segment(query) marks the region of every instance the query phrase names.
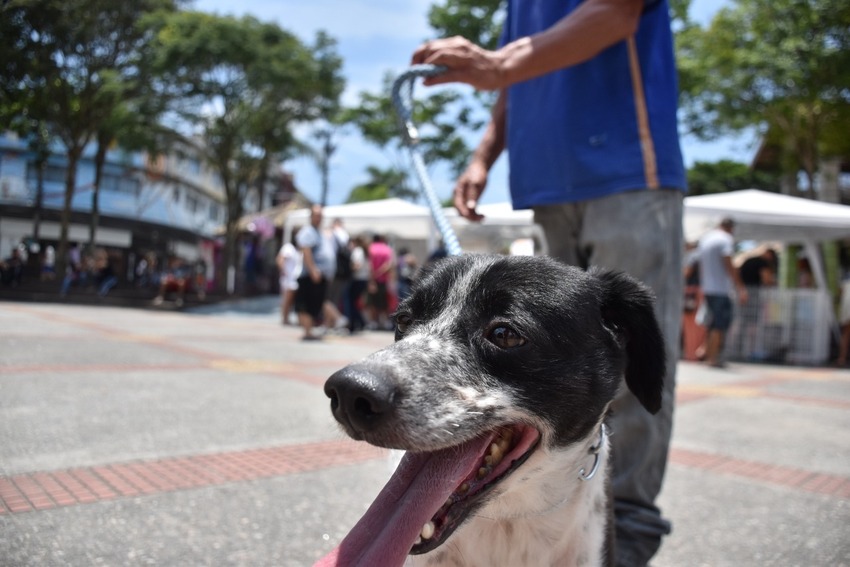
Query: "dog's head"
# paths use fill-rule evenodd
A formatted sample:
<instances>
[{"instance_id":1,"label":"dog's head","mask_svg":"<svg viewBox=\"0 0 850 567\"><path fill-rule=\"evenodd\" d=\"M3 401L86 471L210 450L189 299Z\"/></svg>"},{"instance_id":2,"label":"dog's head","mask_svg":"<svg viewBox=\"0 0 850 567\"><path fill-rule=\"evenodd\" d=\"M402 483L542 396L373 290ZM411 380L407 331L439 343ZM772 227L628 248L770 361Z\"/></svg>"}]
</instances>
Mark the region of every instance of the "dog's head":
<instances>
[{"instance_id":1,"label":"dog's head","mask_svg":"<svg viewBox=\"0 0 850 567\"><path fill-rule=\"evenodd\" d=\"M381 446L408 450L399 472L411 468L409 478L392 480L385 490L394 494L415 484L414 473L426 479L428 490L437 494L425 519L438 515L443 537L414 545L413 553L432 550L461 522L471 507L455 517L441 512L450 501L481 499L537 450L550 451L569 447L593 434L623 380L649 412L659 410L665 366L663 340L653 312L652 295L641 283L619 272L596 270L586 272L543 257L467 256L445 259L417 281L411 295L397 309L396 343L334 374L325 385L334 415L350 436ZM399 544L406 556L410 541Z\"/></svg>"}]
</instances>

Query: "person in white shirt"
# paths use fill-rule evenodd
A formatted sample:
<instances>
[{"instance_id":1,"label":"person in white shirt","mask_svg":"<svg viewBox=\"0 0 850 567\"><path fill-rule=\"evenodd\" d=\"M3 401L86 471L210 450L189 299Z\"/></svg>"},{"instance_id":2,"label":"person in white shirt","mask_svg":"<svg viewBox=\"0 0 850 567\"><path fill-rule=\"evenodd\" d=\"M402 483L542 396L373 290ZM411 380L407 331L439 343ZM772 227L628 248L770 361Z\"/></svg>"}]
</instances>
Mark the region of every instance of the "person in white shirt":
<instances>
[{"instance_id":1,"label":"person in white shirt","mask_svg":"<svg viewBox=\"0 0 850 567\"><path fill-rule=\"evenodd\" d=\"M747 292L732 261L734 250L734 221L730 218L724 218L718 227L705 234L699 241L698 252L700 271L700 283L708 311L707 325L708 330L705 354L705 363L715 367L721 367L725 364L722 358L725 337L733 318L732 297L737 294L738 301L743 304L747 301Z\"/></svg>"},{"instance_id":2,"label":"person in white shirt","mask_svg":"<svg viewBox=\"0 0 850 567\"><path fill-rule=\"evenodd\" d=\"M362 236L357 236L350 241L349 246L351 250L352 278L348 290L347 303L349 310L349 331L353 333L364 330L367 325L362 310L365 292L371 277L371 265L368 258L366 242Z\"/></svg>"},{"instance_id":3,"label":"person in white shirt","mask_svg":"<svg viewBox=\"0 0 850 567\"><path fill-rule=\"evenodd\" d=\"M298 287L298 278L302 270L302 256L300 252L294 244L297 233L297 229L293 231L292 241L284 243L277 255L276 261L279 271L279 283L281 298L281 322L285 325L290 323L290 317L293 312L295 294Z\"/></svg>"}]
</instances>

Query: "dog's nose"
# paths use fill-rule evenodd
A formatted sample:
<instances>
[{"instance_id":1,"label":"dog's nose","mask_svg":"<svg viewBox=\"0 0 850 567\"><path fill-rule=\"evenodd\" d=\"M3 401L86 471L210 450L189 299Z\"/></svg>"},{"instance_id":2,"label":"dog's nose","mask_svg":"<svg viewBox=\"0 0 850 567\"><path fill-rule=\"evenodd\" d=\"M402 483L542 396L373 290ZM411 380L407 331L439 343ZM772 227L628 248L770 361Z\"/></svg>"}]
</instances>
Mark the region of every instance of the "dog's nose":
<instances>
[{"instance_id":1,"label":"dog's nose","mask_svg":"<svg viewBox=\"0 0 850 567\"><path fill-rule=\"evenodd\" d=\"M378 376L362 368L350 366L335 372L325 383L324 390L331 401L331 407L333 415L353 438L362 440L363 434L377 428L391 413L397 398L397 390L392 381Z\"/></svg>"}]
</instances>

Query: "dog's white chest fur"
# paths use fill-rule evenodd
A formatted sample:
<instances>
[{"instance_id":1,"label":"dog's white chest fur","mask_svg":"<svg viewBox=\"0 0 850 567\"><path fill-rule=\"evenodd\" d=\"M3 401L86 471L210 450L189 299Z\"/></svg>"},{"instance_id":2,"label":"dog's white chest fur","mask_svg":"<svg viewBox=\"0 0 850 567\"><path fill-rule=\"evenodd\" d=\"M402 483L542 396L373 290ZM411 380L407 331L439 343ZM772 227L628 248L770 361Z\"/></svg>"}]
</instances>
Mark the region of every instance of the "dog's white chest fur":
<instances>
[{"instance_id":1,"label":"dog's white chest fur","mask_svg":"<svg viewBox=\"0 0 850 567\"><path fill-rule=\"evenodd\" d=\"M428 554L410 557L406 564L412 567L532 567L597 567L603 563L607 497L605 485L607 446L600 453L599 474L587 482L580 480L578 468L592 466L587 446L581 445L553 455L533 455L514 476L508 479L490 502L468 519L444 545Z\"/></svg>"}]
</instances>

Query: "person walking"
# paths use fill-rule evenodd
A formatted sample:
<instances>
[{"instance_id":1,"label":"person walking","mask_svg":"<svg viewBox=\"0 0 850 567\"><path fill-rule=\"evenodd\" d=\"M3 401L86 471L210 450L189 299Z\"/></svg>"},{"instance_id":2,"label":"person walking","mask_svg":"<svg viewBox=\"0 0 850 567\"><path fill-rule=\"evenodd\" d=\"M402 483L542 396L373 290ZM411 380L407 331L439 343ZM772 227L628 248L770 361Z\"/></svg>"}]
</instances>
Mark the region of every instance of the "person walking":
<instances>
[{"instance_id":1,"label":"person walking","mask_svg":"<svg viewBox=\"0 0 850 567\"><path fill-rule=\"evenodd\" d=\"M376 233L368 249L368 256L371 269L369 282L367 288L367 305L371 327L376 328L390 329L393 325L389 319L389 306L390 300L389 295L394 278L396 262L393 250L386 242L382 235Z\"/></svg>"},{"instance_id":2,"label":"person walking","mask_svg":"<svg viewBox=\"0 0 850 567\"><path fill-rule=\"evenodd\" d=\"M448 70L425 80L427 86L461 81L478 89L499 91L490 121L469 164L455 184L454 203L460 215L473 221L484 218L476 209L491 168L504 149L508 150L510 188L514 209L533 209L535 222L542 226L552 256L583 269L593 265L624 270L649 285L657 295L656 313L664 331L668 365L662 408L656 416L650 415L624 387L614 404L611 435L617 564L628 567L647 565L671 527L655 504L663 481L671 435L682 304L682 207L686 182L677 129L678 90L668 3L664 0L509 0L499 49L490 52L461 37L429 41L414 51L412 63L443 65Z\"/></svg>"},{"instance_id":3,"label":"person walking","mask_svg":"<svg viewBox=\"0 0 850 567\"><path fill-rule=\"evenodd\" d=\"M330 285L329 300L345 317L350 318L348 311L346 299L351 278L351 262L349 246L350 236L344 227L342 220L337 218L332 223L330 233L335 249L335 272L334 277Z\"/></svg>"},{"instance_id":4,"label":"person walking","mask_svg":"<svg viewBox=\"0 0 850 567\"><path fill-rule=\"evenodd\" d=\"M298 287L295 297L295 308L304 333L301 340L310 341L320 340L321 336L315 333L315 328L321 318L328 291L328 285L333 276L335 257L334 246L326 244L322 234L321 226L323 218L323 209L321 205L312 205L310 224L301 228L296 237L297 246L302 255L302 270L298 280Z\"/></svg>"},{"instance_id":5,"label":"person walking","mask_svg":"<svg viewBox=\"0 0 850 567\"><path fill-rule=\"evenodd\" d=\"M723 348L727 331L731 325L733 314L732 296L736 294L740 303L746 303L748 296L747 290L740 278L739 273L731 261L734 251L734 221L730 218L724 218L716 228L708 232L699 240L698 251L702 291L706 305L708 321L706 326L708 330L704 357L707 364L714 367L722 367L726 364L723 358Z\"/></svg>"},{"instance_id":6,"label":"person walking","mask_svg":"<svg viewBox=\"0 0 850 567\"><path fill-rule=\"evenodd\" d=\"M371 267L365 241L361 236L357 236L350 241L349 246L351 252L350 257L352 272L352 276L348 291L347 303L350 309L349 322L349 331L353 333L365 330L366 322L362 312L362 305L367 287L371 278Z\"/></svg>"},{"instance_id":7,"label":"person walking","mask_svg":"<svg viewBox=\"0 0 850 567\"><path fill-rule=\"evenodd\" d=\"M281 322L284 326L290 323L290 316L293 311L295 295L298 288L298 279L302 270L302 255L295 245L298 229L293 230L292 241L284 243L278 253L276 259L279 272L279 283L281 299Z\"/></svg>"},{"instance_id":8,"label":"person walking","mask_svg":"<svg viewBox=\"0 0 850 567\"><path fill-rule=\"evenodd\" d=\"M748 297L741 310L738 353L749 360L762 360L767 356L759 336L764 324L762 317L764 298L763 288L775 287L777 282L778 255L773 248L766 247L758 254L747 258L738 269L740 280L747 290Z\"/></svg>"}]
</instances>

